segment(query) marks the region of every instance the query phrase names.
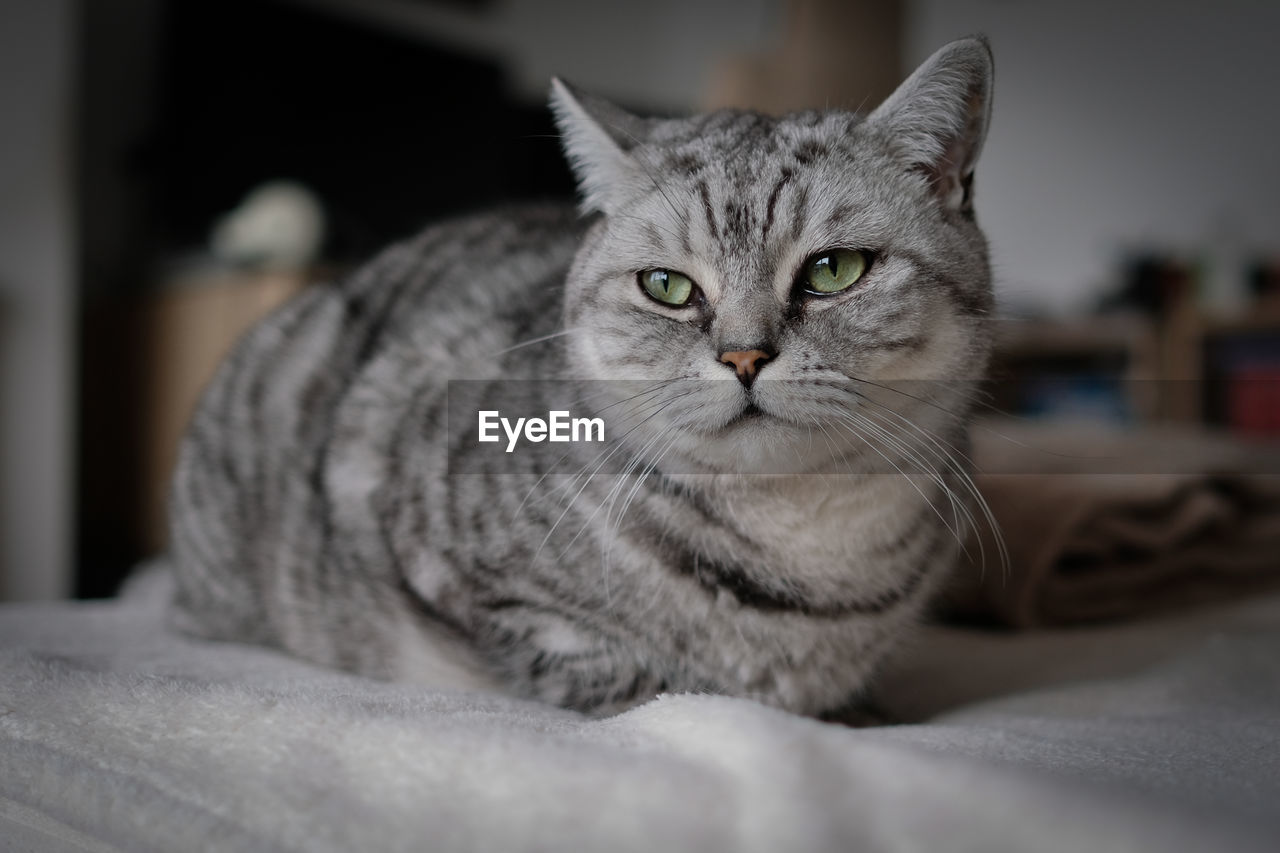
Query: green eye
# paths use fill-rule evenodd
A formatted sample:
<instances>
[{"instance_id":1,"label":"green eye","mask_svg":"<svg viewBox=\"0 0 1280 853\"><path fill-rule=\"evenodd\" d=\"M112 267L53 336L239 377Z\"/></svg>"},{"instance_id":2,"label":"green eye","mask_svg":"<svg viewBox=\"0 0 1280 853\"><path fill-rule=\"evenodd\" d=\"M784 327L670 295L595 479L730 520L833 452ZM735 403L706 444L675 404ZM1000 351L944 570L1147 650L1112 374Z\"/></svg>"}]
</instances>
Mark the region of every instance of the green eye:
<instances>
[{"instance_id":1,"label":"green eye","mask_svg":"<svg viewBox=\"0 0 1280 853\"><path fill-rule=\"evenodd\" d=\"M804 271L803 287L806 291L821 295L833 294L844 291L860 280L869 266L869 254L859 250L836 249L816 256L808 262Z\"/></svg>"},{"instance_id":2,"label":"green eye","mask_svg":"<svg viewBox=\"0 0 1280 853\"><path fill-rule=\"evenodd\" d=\"M647 294L661 303L673 306L683 306L689 301L693 293L693 282L686 276L677 272L660 269L643 271L639 275L640 284Z\"/></svg>"}]
</instances>

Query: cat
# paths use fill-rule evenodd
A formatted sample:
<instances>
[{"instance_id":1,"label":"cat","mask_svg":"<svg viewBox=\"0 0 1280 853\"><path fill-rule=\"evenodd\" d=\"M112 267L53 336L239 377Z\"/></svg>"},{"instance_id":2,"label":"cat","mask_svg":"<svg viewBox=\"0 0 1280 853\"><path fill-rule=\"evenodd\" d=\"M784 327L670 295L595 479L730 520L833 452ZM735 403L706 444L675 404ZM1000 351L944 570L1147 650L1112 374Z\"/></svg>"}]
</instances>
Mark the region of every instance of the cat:
<instances>
[{"instance_id":1,"label":"cat","mask_svg":"<svg viewBox=\"0 0 1280 853\"><path fill-rule=\"evenodd\" d=\"M957 558L977 500L963 462L971 380L982 377L989 356L993 300L988 250L972 209L972 175L989 123L993 66L987 41L972 37L943 46L867 117L835 109L773 117L733 109L682 119L642 118L553 80L551 105L581 192L581 207L526 206L437 225L387 250L348 278L303 292L240 340L207 389L182 442L170 503L176 625L197 636L268 644L314 662L377 677L496 690L597 715L617 713L664 692L703 691L743 697L817 717L856 701L885 655L908 634ZM510 455L449 424L456 414L477 418L454 394L460 388L489 389L524 381L535 405L520 416L557 409L556 393L615 417L613 448L627 464L605 471L595 443L527 443Z\"/></svg>"}]
</instances>

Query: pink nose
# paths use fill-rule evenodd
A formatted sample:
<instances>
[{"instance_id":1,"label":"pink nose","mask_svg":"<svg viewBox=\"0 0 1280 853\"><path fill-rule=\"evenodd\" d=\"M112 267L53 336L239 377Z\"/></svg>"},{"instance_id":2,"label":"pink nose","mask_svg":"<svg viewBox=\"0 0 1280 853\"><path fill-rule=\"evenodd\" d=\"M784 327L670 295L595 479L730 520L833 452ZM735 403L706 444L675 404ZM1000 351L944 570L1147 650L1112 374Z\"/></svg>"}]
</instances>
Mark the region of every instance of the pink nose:
<instances>
[{"instance_id":1,"label":"pink nose","mask_svg":"<svg viewBox=\"0 0 1280 853\"><path fill-rule=\"evenodd\" d=\"M769 360L772 356L760 348L743 351L730 351L720 354L720 362L733 366L739 379L745 385L750 386L755 377L760 365Z\"/></svg>"}]
</instances>

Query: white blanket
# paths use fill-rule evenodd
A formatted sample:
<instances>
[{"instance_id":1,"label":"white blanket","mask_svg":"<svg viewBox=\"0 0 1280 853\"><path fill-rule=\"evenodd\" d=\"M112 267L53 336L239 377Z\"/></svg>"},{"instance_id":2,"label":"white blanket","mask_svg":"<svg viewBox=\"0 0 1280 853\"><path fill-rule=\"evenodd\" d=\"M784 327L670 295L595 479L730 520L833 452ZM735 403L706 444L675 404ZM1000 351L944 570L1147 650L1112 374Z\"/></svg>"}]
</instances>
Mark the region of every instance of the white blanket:
<instances>
[{"instance_id":1,"label":"white blanket","mask_svg":"<svg viewBox=\"0 0 1280 853\"><path fill-rule=\"evenodd\" d=\"M185 641L162 628L168 578L158 574L118 601L0 607L0 849L124 851L247 850L599 850L924 851L1071 850L1280 850L1280 596L1145 624L1071 632L1001 635L937 628L887 673L879 691L882 708L913 723L856 730L788 715L744 700L698 695L666 696L613 719L597 720L517 700L381 683L316 668L261 649Z\"/></svg>"}]
</instances>

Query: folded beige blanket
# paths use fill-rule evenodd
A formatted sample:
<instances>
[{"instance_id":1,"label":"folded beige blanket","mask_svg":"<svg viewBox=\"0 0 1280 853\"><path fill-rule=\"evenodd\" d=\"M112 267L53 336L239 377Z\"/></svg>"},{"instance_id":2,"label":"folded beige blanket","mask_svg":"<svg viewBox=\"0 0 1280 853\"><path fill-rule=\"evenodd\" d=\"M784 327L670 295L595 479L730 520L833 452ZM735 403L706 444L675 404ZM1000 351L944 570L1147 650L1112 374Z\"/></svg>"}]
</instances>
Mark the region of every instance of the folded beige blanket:
<instances>
[{"instance_id":1,"label":"folded beige blanket","mask_svg":"<svg viewBox=\"0 0 1280 853\"><path fill-rule=\"evenodd\" d=\"M1280 584L1280 455L1275 447L1245 444L1202 431L1171 428L1124 431L1098 426L1064 425L1042 426L1003 422L979 424L974 436L975 480L999 525L1010 557L1007 568L1000 563L993 533L986 527L968 543L970 559L962 564L942 604L946 616L1022 628L1066 625L1132 617L1229 598Z\"/></svg>"}]
</instances>

